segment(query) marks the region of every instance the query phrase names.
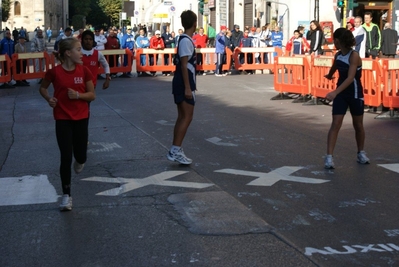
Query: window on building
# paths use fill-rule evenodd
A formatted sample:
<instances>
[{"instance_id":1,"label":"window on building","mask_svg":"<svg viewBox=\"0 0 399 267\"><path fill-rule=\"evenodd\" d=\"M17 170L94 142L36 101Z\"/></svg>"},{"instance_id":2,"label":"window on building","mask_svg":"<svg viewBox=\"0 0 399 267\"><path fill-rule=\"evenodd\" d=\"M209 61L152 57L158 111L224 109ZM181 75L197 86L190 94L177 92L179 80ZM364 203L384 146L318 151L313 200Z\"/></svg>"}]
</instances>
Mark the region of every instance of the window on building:
<instances>
[{"instance_id":1,"label":"window on building","mask_svg":"<svg viewBox=\"0 0 399 267\"><path fill-rule=\"evenodd\" d=\"M14 15L21 15L21 6L20 2L16 1L14 3Z\"/></svg>"}]
</instances>

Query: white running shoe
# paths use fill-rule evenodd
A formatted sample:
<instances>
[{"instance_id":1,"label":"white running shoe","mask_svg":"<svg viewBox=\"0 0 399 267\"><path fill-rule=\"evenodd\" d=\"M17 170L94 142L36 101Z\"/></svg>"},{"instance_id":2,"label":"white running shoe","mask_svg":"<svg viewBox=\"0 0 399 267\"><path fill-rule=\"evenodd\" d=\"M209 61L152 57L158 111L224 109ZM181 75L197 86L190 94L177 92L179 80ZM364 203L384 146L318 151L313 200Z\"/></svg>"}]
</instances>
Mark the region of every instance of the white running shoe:
<instances>
[{"instance_id":1,"label":"white running shoe","mask_svg":"<svg viewBox=\"0 0 399 267\"><path fill-rule=\"evenodd\" d=\"M192 163L192 161L189 157L188 159L184 153L182 148L180 148L180 150L178 152L174 153L170 151L168 152L167 156L168 160L177 162L181 164L188 165Z\"/></svg>"},{"instance_id":2,"label":"white running shoe","mask_svg":"<svg viewBox=\"0 0 399 267\"><path fill-rule=\"evenodd\" d=\"M357 153L357 162L361 164L369 164L369 159L366 155L366 152L365 151L361 151Z\"/></svg>"},{"instance_id":3,"label":"white running shoe","mask_svg":"<svg viewBox=\"0 0 399 267\"><path fill-rule=\"evenodd\" d=\"M335 168L333 160L333 156L331 155L326 155L325 158L325 164L324 168L327 169L333 169Z\"/></svg>"},{"instance_id":4,"label":"white running shoe","mask_svg":"<svg viewBox=\"0 0 399 267\"><path fill-rule=\"evenodd\" d=\"M84 164L79 164L75 159L73 166L75 173L78 174L83 170L84 166Z\"/></svg>"},{"instance_id":5,"label":"white running shoe","mask_svg":"<svg viewBox=\"0 0 399 267\"><path fill-rule=\"evenodd\" d=\"M72 209L72 196L71 198L68 194L64 194L62 197L62 200L60 206L60 210L63 211L71 211Z\"/></svg>"}]
</instances>

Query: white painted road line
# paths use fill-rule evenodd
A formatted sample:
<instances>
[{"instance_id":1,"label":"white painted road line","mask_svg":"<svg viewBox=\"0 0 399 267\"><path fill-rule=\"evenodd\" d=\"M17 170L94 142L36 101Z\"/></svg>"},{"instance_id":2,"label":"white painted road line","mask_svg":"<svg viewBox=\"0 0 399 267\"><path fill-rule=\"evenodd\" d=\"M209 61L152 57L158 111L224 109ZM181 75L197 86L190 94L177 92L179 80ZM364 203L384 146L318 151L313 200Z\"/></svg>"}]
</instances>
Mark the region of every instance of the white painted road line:
<instances>
[{"instance_id":1,"label":"white painted road line","mask_svg":"<svg viewBox=\"0 0 399 267\"><path fill-rule=\"evenodd\" d=\"M325 180L312 178L292 176L289 175L303 168L301 167L295 167L285 166L274 170L268 173L247 171L232 169L224 169L215 171L215 172L224 173L247 176L258 177L258 179L254 180L246 185L257 186L272 186L277 182L281 180L296 182L303 183L315 184L319 184L329 182L329 180Z\"/></svg>"},{"instance_id":2,"label":"white painted road line","mask_svg":"<svg viewBox=\"0 0 399 267\"><path fill-rule=\"evenodd\" d=\"M223 139L221 139L217 137L214 137L206 139L206 141L210 142L216 145L223 146L239 146L236 144L231 143L219 142Z\"/></svg>"},{"instance_id":3,"label":"white painted road line","mask_svg":"<svg viewBox=\"0 0 399 267\"><path fill-rule=\"evenodd\" d=\"M397 163L395 164L379 164L377 165L387 169L397 173L399 173L399 164Z\"/></svg>"},{"instance_id":4,"label":"white painted road line","mask_svg":"<svg viewBox=\"0 0 399 267\"><path fill-rule=\"evenodd\" d=\"M92 177L81 179L85 181L90 181L110 183L115 183L124 184L120 186L120 187L104 191L96 194L97 195L111 196L115 196L140 188L149 185L153 185L168 186L189 188L193 188L200 189L212 186L214 184L208 183L195 183L191 182L169 181L165 181L168 179L187 173L187 171L167 171L151 176L144 178L139 179L133 178L118 178L96 177Z\"/></svg>"},{"instance_id":5,"label":"white painted road line","mask_svg":"<svg viewBox=\"0 0 399 267\"><path fill-rule=\"evenodd\" d=\"M0 178L0 206L21 205L35 204L52 203L57 202L58 198L59 198L53 185L49 181L47 175L41 175L37 176L32 176L14 177Z\"/></svg>"}]
</instances>

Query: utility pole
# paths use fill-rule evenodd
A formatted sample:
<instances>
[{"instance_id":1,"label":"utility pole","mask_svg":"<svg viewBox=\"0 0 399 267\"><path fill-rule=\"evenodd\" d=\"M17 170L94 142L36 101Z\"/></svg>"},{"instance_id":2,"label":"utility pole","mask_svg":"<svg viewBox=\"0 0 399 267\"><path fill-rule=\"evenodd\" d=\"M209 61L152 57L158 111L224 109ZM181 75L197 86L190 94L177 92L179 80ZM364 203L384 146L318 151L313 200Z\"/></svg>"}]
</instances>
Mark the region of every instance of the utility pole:
<instances>
[{"instance_id":1,"label":"utility pole","mask_svg":"<svg viewBox=\"0 0 399 267\"><path fill-rule=\"evenodd\" d=\"M0 0L0 32L2 29L2 0Z\"/></svg>"},{"instance_id":2,"label":"utility pole","mask_svg":"<svg viewBox=\"0 0 399 267\"><path fill-rule=\"evenodd\" d=\"M315 4L314 15L314 19L317 21L319 21L319 8L320 10L319 5L319 0L315 0Z\"/></svg>"}]
</instances>

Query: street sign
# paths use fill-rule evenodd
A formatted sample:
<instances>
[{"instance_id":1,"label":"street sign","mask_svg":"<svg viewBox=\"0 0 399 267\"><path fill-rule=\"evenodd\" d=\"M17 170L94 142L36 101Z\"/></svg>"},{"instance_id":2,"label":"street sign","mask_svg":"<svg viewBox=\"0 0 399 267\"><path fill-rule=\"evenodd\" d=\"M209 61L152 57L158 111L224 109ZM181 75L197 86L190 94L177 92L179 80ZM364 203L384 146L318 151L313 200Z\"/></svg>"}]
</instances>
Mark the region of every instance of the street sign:
<instances>
[{"instance_id":1,"label":"street sign","mask_svg":"<svg viewBox=\"0 0 399 267\"><path fill-rule=\"evenodd\" d=\"M135 16L138 16L139 15L139 11L137 10L135 10L134 13Z\"/></svg>"},{"instance_id":2,"label":"street sign","mask_svg":"<svg viewBox=\"0 0 399 267\"><path fill-rule=\"evenodd\" d=\"M173 11L177 11L176 10L175 6L171 6L170 9L170 11L175 12Z\"/></svg>"},{"instance_id":3,"label":"street sign","mask_svg":"<svg viewBox=\"0 0 399 267\"><path fill-rule=\"evenodd\" d=\"M171 5L169 6L173 5L173 2L172 1L164 1L164 5Z\"/></svg>"}]
</instances>

